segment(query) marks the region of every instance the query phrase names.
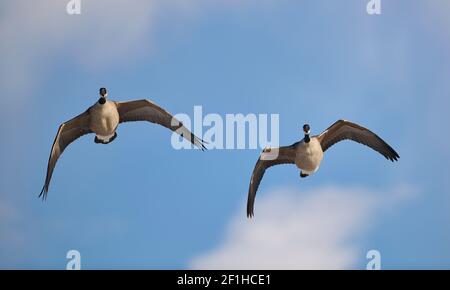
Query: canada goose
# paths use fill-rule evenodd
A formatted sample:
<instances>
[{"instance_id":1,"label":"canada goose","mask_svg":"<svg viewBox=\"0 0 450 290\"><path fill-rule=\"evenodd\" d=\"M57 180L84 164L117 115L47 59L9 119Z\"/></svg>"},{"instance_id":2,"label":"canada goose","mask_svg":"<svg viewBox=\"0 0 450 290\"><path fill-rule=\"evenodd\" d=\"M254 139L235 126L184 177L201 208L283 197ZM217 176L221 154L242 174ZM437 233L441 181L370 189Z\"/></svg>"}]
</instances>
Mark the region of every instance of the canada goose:
<instances>
[{"instance_id":1,"label":"canada goose","mask_svg":"<svg viewBox=\"0 0 450 290\"><path fill-rule=\"evenodd\" d=\"M303 126L304 138L300 141L290 146L275 148L267 148L263 150L254 168L251 178L248 195L247 208L247 217L252 217L254 214L254 203L257 190L266 169L272 166L282 164L295 164L300 170L300 177L304 178L314 173L318 170L325 151L336 143L348 139L366 145L380 153L387 159L393 162L400 158L396 151L378 136L368 129L354 123L344 120L339 120L319 135L310 137L310 127L307 123Z\"/></svg>"},{"instance_id":2,"label":"canada goose","mask_svg":"<svg viewBox=\"0 0 450 290\"><path fill-rule=\"evenodd\" d=\"M107 100L107 90L101 87L99 91L100 97L98 101L83 113L72 119L60 125L56 136L52 146L47 169L45 183L39 196L44 200L46 199L50 182L54 168L58 159L68 145L80 137L90 133L95 133L94 142L100 144L107 144L113 141L117 136L116 129L120 123L132 121L147 121L153 123L159 124L179 134L183 137L202 150L206 149L202 140L197 137L192 133L180 122L169 113L149 100L139 100L123 102L118 102Z\"/></svg>"}]
</instances>

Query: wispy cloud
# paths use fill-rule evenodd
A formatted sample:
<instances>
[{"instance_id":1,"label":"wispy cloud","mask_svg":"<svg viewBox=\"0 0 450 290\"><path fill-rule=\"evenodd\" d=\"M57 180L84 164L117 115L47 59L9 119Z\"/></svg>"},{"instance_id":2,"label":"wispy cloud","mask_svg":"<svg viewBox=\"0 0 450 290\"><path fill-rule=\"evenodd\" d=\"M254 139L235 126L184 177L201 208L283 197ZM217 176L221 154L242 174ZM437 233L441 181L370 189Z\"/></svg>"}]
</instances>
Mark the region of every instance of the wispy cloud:
<instances>
[{"instance_id":1,"label":"wispy cloud","mask_svg":"<svg viewBox=\"0 0 450 290\"><path fill-rule=\"evenodd\" d=\"M242 210L233 218L226 232L224 240L216 249L198 256L193 259L190 266L196 269L267 269L338 269L363 268L357 263L365 254L357 242L373 223L377 212L381 207L397 206L412 196L414 190L408 187L400 187L382 192L361 188L326 187L302 192L298 192L291 190L276 190L259 197L256 206L256 217L251 220L245 219Z\"/></svg>"},{"instance_id":2,"label":"wispy cloud","mask_svg":"<svg viewBox=\"0 0 450 290\"><path fill-rule=\"evenodd\" d=\"M248 5L236 0L218 0L213 2L205 0L192 1L176 0L154 0L150 1L132 0L110 0L81 1L81 15L68 15L66 7L70 0L43 0L39 1L13 0L0 2L0 54L2 58L0 69L0 120L7 120L15 112L24 110L24 102L37 101L35 91L46 82L50 82L49 73L55 67L64 67L68 75L77 75L78 70L95 80L102 80L107 72L114 69L132 70L133 66L153 58L165 45L160 43L162 35L173 33L175 36L188 34L190 27L196 20L198 15L203 15L212 10L228 9L237 11Z\"/></svg>"},{"instance_id":3,"label":"wispy cloud","mask_svg":"<svg viewBox=\"0 0 450 290\"><path fill-rule=\"evenodd\" d=\"M3 4L4 13L0 21L0 52L2 56L3 64L0 69L0 80L4 90L9 93L15 93L19 96L24 95L38 82L43 70L51 64L56 55L72 60L74 64L90 69L106 68L113 64L121 64L121 60L136 57L138 51L146 51L140 40L145 36L150 34L155 8L151 1L138 5L132 4L136 1L115 1L113 6L109 1L82 1L82 15L68 15L66 11L66 1L50 0L32 2L20 0ZM7 97L1 100L8 101Z\"/></svg>"}]
</instances>

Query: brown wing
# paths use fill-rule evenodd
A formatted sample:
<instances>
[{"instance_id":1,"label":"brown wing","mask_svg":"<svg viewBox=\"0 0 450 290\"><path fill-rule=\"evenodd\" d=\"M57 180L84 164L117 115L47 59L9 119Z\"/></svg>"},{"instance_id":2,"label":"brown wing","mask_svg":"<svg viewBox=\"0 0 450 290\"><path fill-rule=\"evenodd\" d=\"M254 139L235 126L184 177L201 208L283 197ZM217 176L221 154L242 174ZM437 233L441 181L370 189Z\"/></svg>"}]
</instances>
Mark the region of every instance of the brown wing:
<instances>
[{"instance_id":1,"label":"brown wing","mask_svg":"<svg viewBox=\"0 0 450 290\"><path fill-rule=\"evenodd\" d=\"M124 102L116 102L120 118L120 123L134 121L146 121L159 124L177 133L202 150L206 149L203 141L191 132L180 122L169 113L157 105L148 100L140 100Z\"/></svg>"},{"instance_id":2,"label":"brown wing","mask_svg":"<svg viewBox=\"0 0 450 290\"><path fill-rule=\"evenodd\" d=\"M397 161L400 157L396 151L377 135L368 129L354 123L344 120L339 120L318 136L317 137L321 145L324 152L334 144L343 140L351 140L367 146L380 153L387 159L393 161Z\"/></svg>"},{"instance_id":3,"label":"brown wing","mask_svg":"<svg viewBox=\"0 0 450 290\"><path fill-rule=\"evenodd\" d=\"M275 165L284 164L294 164L296 155L295 150L296 144L289 146L271 149L275 151L278 150L278 155L275 159L271 160L264 160L261 158L264 153L262 153L255 166L252 174L248 193L247 208L247 217L251 218L254 214L254 204L257 191L260 183L267 168Z\"/></svg>"},{"instance_id":4,"label":"brown wing","mask_svg":"<svg viewBox=\"0 0 450 290\"><path fill-rule=\"evenodd\" d=\"M89 128L89 123L90 117L89 110L88 110L76 117L60 125L57 134L53 143L48 163L47 172L46 176L45 183L39 196L44 200L46 199L53 171L55 167L56 163L58 159L61 155L66 147L71 143L80 137L84 135L92 132Z\"/></svg>"}]
</instances>

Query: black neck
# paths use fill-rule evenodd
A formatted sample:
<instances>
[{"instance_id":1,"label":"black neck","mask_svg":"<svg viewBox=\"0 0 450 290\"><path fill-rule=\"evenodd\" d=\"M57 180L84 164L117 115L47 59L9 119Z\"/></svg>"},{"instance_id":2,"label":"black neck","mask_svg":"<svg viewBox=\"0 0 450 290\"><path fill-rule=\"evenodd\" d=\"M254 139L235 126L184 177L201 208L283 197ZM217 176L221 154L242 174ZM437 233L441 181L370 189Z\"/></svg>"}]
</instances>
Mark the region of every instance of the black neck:
<instances>
[{"instance_id":1,"label":"black neck","mask_svg":"<svg viewBox=\"0 0 450 290\"><path fill-rule=\"evenodd\" d=\"M308 143L310 142L310 138L309 134L305 134L304 140L307 144Z\"/></svg>"},{"instance_id":2,"label":"black neck","mask_svg":"<svg viewBox=\"0 0 450 290\"><path fill-rule=\"evenodd\" d=\"M100 97L98 101L98 103L102 105L106 103L106 98L104 97Z\"/></svg>"}]
</instances>

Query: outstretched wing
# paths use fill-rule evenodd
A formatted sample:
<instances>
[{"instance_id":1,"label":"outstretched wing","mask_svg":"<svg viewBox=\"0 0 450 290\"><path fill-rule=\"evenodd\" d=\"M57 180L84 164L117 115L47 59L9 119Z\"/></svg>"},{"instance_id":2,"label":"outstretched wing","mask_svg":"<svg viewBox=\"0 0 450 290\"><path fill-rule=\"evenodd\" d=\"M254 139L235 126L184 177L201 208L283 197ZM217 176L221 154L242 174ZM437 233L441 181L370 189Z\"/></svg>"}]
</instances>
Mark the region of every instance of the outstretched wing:
<instances>
[{"instance_id":1,"label":"outstretched wing","mask_svg":"<svg viewBox=\"0 0 450 290\"><path fill-rule=\"evenodd\" d=\"M268 153L263 151L258 160L255 166L251 177L248 194L247 207L247 217L251 218L254 214L254 204L257 191L260 183L267 168L275 165L284 164L294 164L296 155L295 148L296 144L292 144L294 145L284 147L274 148ZM271 155L273 151L276 155L268 159L264 157L268 154Z\"/></svg>"},{"instance_id":2,"label":"outstretched wing","mask_svg":"<svg viewBox=\"0 0 450 290\"><path fill-rule=\"evenodd\" d=\"M351 122L344 120L339 120L318 136L317 137L321 145L324 152L333 145L343 140L351 140L367 146L380 153L387 159L392 161L396 161L400 158L397 152L383 140L373 132L366 128Z\"/></svg>"},{"instance_id":3,"label":"outstretched wing","mask_svg":"<svg viewBox=\"0 0 450 290\"><path fill-rule=\"evenodd\" d=\"M46 176L45 183L39 196L44 200L46 199L53 171L55 167L57 161L67 146L74 141L80 137L84 135L93 132L89 129L89 125L90 117L89 110L88 110L76 117L60 125L56 136L52 146L47 168L47 172Z\"/></svg>"},{"instance_id":4,"label":"outstretched wing","mask_svg":"<svg viewBox=\"0 0 450 290\"><path fill-rule=\"evenodd\" d=\"M152 102L144 99L145 100L140 100L124 102L118 102L116 103L120 118L120 123L134 121L147 121L161 125L177 133L202 150L206 149L203 141L191 132L179 121L171 115L171 114Z\"/></svg>"}]
</instances>

